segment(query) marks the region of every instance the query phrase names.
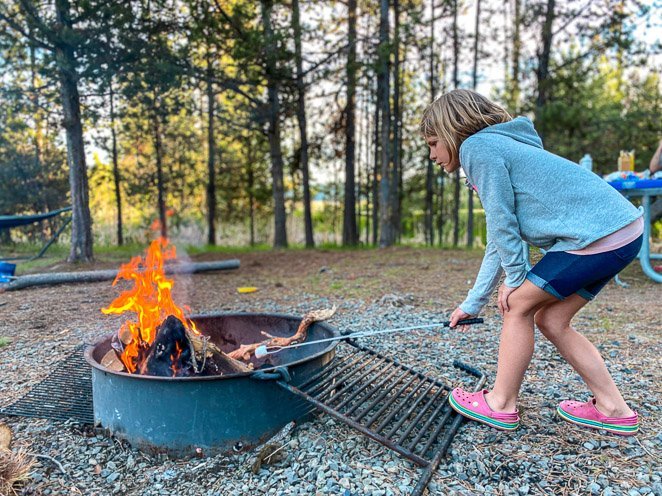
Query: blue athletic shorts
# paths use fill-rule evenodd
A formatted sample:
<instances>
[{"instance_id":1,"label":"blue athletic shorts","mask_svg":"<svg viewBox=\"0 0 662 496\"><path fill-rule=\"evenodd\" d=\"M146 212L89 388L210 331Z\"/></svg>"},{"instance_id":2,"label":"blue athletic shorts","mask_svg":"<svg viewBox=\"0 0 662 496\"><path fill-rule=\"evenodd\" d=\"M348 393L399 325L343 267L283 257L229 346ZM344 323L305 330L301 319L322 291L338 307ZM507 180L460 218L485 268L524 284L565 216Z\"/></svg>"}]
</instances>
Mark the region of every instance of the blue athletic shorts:
<instances>
[{"instance_id":1,"label":"blue athletic shorts","mask_svg":"<svg viewBox=\"0 0 662 496\"><path fill-rule=\"evenodd\" d=\"M527 274L527 279L537 286L561 300L575 293L587 300L592 300L609 281L635 259L642 245L643 234L636 239L623 247L610 251L592 255L577 255L565 252L547 252L543 257Z\"/></svg>"}]
</instances>

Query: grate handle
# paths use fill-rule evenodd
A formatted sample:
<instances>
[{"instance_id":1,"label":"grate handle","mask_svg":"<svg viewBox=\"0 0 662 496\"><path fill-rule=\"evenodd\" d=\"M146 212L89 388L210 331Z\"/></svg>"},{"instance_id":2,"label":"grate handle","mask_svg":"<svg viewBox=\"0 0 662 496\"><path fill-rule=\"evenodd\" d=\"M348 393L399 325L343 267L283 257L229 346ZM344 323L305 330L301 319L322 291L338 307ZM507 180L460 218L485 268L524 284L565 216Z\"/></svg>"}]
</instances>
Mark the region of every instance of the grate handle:
<instances>
[{"instance_id":1,"label":"grate handle","mask_svg":"<svg viewBox=\"0 0 662 496\"><path fill-rule=\"evenodd\" d=\"M288 384L291 380L291 376L287 367L280 366L273 369L262 370L258 370L251 374L250 378L257 380L281 380Z\"/></svg>"},{"instance_id":2,"label":"grate handle","mask_svg":"<svg viewBox=\"0 0 662 496\"><path fill-rule=\"evenodd\" d=\"M455 367L479 378L483 377L484 374L478 369L472 366L458 360L454 360L453 365Z\"/></svg>"}]
</instances>

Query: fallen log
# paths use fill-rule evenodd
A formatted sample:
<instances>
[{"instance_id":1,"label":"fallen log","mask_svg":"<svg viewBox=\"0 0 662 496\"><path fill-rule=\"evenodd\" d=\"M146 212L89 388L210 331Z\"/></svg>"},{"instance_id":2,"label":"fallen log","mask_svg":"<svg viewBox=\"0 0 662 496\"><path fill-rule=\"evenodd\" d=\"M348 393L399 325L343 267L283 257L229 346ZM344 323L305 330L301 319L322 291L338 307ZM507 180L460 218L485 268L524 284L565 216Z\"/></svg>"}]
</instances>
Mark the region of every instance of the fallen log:
<instances>
[{"instance_id":1,"label":"fallen log","mask_svg":"<svg viewBox=\"0 0 662 496\"><path fill-rule=\"evenodd\" d=\"M248 361L258 347L265 345L268 347L273 346L286 347L292 344L305 341L308 329L313 323L330 319L335 313L338 308L334 305L331 309L326 309L308 312L303 318L295 334L290 337L275 337L265 332L261 333L270 339L261 342L248 344L243 344L238 348L227 354L227 356L235 360L241 360Z\"/></svg>"},{"instance_id":2,"label":"fallen log","mask_svg":"<svg viewBox=\"0 0 662 496\"><path fill-rule=\"evenodd\" d=\"M29 287L43 285L52 285L74 283L85 283L112 280L118 275L118 269L107 270L30 274L17 277L9 283L5 285L0 285L0 292L7 291L12 291ZM206 262L186 263L166 265L166 274L185 274L209 271L238 269L240 265L239 260L235 259L230 260Z\"/></svg>"}]
</instances>

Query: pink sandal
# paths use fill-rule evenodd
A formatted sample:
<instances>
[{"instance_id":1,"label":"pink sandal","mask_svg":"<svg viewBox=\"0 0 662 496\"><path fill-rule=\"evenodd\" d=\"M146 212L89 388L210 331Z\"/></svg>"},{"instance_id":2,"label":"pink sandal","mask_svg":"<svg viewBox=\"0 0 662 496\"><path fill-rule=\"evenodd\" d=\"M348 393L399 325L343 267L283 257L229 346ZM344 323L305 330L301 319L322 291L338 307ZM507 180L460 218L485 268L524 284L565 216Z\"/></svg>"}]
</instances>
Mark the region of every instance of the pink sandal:
<instances>
[{"instance_id":1,"label":"pink sandal","mask_svg":"<svg viewBox=\"0 0 662 496\"><path fill-rule=\"evenodd\" d=\"M598 411L595 405L597 401L593 398L585 403L567 400L560 403L556 411L563 420L585 427L596 429L603 429L618 435L629 436L636 434L639 428L638 414L636 411L633 416L617 418L608 417Z\"/></svg>"},{"instance_id":2,"label":"pink sandal","mask_svg":"<svg viewBox=\"0 0 662 496\"><path fill-rule=\"evenodd\" d=\"M510 413L493 411L486 402L485 395L490 391L484 390L474 393L468 393L460 388L455 388L449 396L449 403L454 410L465 417L472 419L500 430L506 430L511 431L519 428L520 419L518 412Z\"/></svg>"}]
</instances>

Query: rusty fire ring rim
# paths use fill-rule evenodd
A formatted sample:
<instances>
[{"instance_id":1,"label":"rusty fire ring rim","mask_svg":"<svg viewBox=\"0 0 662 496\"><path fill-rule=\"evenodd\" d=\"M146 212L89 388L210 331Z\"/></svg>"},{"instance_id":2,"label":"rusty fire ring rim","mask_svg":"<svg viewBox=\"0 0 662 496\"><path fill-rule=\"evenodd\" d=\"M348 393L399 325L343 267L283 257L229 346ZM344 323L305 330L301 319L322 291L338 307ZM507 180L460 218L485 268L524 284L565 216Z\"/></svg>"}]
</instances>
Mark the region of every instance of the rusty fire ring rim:
<instances>
[{"instance_id":1,"label":"rusty fire ring rim","mask_svg":"<svg viewBox=\"0 0 662 496\"><path fill-rule=\"evenodd\" d=\"M92 355L93 351L115 333L110 333L102 336L93 343L87 346L84 351L84 359L90 366L102 372L137 380L176 381L213 381L243 377L249 377L259 370L261 372L269 372L281 368L287 368L304 363L321 356L335 349L340 341L334 341L318 352L308 355L303 358L278 366L261 368L253 371L219 375L178 377L158 376L135 374L115 371L101 365ZM237 312L210 312L190 315L189 319L216 317L271 317L295 320L301 321L301 316L281 313ZM325 322L316 322L315 325L321 327L330 332L332 336L342 336L339 330Z\"/></svg>"}]
</instances>

